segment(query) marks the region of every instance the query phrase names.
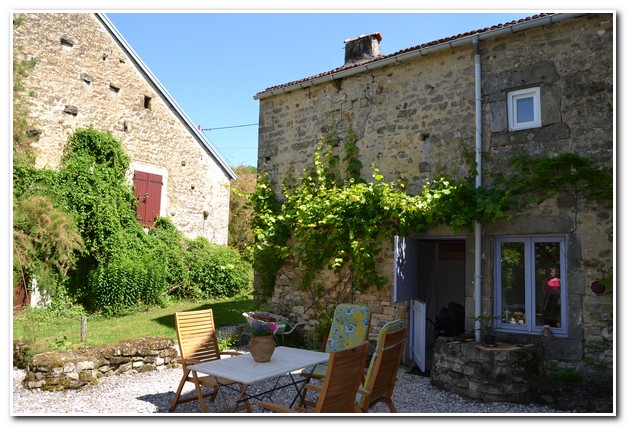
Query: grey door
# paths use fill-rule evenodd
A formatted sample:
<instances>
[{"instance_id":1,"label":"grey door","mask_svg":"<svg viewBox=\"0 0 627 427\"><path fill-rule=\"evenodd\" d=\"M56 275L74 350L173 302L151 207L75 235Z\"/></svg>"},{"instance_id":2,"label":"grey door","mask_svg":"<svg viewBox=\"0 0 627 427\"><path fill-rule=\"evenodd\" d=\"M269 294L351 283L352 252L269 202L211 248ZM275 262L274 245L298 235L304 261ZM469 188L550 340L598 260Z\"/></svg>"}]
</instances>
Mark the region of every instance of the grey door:
<instances>
[{"instance_id":1,"label":"grey door","mask_svg":"<svg viewBox=\"0 0 627 427\"><path fill-rule=\"evenodd\" d=\"M426 304L419 300L418 269L419 244L418 240L395 235L394 243L395 253L394 280L393 292L394 296L394 302L406 301L410 300L410 324L408 330L408 340L409 356L424 373L425 369L425 347L426 325Z\"/></svg>"}]
</instances>

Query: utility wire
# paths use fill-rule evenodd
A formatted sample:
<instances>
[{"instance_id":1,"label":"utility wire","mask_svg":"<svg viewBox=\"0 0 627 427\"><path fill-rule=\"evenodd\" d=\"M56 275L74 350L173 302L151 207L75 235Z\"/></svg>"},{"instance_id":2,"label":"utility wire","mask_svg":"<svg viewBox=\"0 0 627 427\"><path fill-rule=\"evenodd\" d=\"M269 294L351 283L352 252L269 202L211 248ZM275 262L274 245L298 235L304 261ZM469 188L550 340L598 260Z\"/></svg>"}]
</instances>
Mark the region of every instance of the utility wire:
<instances>
[{"instance_id":1,"label":"utility wire","mask_svg":"<svg viewBox=\"0 0 627 427\"><path fill-rule=\"evenodd\" d=\"M250 126L254 126L258 125L258 123L254 123L252 124L248 124L232 126L222 127L210 128L206 128L208 129L201 128L202 131L208 131L222 129L236 128Z\"/></svg>"}]
</instances>

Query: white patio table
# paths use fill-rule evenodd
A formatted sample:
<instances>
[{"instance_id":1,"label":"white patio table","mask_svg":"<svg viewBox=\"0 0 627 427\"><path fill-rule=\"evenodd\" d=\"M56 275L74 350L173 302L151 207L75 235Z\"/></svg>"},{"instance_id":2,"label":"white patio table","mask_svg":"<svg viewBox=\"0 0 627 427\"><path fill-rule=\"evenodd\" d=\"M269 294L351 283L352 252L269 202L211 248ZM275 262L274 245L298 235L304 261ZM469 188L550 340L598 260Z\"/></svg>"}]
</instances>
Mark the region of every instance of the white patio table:
<instances>
[{"instance_id":1,"label":"white patio table","mask_svg":"<svg viewBox=\"0 0 627 427\"><path fill-rule=\"evenodd\" d=\"M277 346L269 362L256 363L249 352L238 356L193 365L188 368L192 372L202 411L208 412L197 380L197 373L214 376L221 385L220 390L226 404L226 399L221 381L229 381L243 384L245 388L241 392L233 410L235 413L242 402L248 402L252 399L261 400L265 398L271 399L274 391L291 386L295 388L296 394L291 403L290 408L300 396L301 389L307 381L306 377L296 380L293 375L298 373L307 367L327 362L329 358L329 353L288 347ZM245 392L251 384L273 378L277 378L271 388L255 395L249 395ZM288 376L288 384L279 384L281 378Z\"/></svg>"}]
</instances>

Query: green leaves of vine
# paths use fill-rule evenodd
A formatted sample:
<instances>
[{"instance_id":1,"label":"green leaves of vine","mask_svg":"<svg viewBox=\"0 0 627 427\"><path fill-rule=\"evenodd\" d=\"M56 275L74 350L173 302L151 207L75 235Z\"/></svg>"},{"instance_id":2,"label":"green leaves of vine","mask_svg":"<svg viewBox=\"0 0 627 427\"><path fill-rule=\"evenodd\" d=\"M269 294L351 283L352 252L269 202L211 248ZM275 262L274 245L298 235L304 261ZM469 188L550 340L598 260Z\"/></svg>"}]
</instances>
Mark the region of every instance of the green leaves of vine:
<instances>
[{"instance_id":1,"label":"green leaves of vine","mask_svg":"<svg viewBox=\"0 0 627 427\"><path fill-rule=\"evenodd\" d=\"M376 258L380 251L382 241L411 232L419 233L442 224L450 226L454 231L470 230L474 222L486 223L508 218L512 207L520 208L550 195L546 190L551 185L573 184L573 171L577 169L576 184L591 196L601 197L611 179L611 173L593 166L591 162L570 154L551 159L533 160L519 156L514 163L517 168L517 176L508 180L501 177L492 188L475 187L475 170L470 168L467 177L455 178L443 176L425 184L421 193L416 195L407 194L401 179L388 183L377 169L373 168L372 180L368 182L360 178L361 164L357 159L358 153L353 134L343 146L345 157L341 159L334 153L341 144L334 135L321 141L311 169L306 171L298 184L287 178L283 184L284 201L280 202L274 193L267 172L260 173L256 190L250 197L254 209L255 268L262 281L258 290L263 301L272 295L277 274L289 255L294 253L305 271L301 285L302 290L315 289L314 278L317 272L328 269L340 275L344 268L351 272L353 289L363 292L373 285L380 289L388 280L377 273ZM345 166L345 173L341 174L340 165ZM542 174L549 169L553 170L550 175Z\"/></svg>"},{"instance_id":2,"label":"green leaves of vine","mask_svg":"<svg viewBox=\"0 0 627 427\"><path fill-rule=\"evenodd\" d=\"M352 135L351 139L343 145L345 156L341 160L334 152L340 145L334 136L321 142L314 158L313 167L305 173L297 185L288 179L283 183L285 200L282 204L273 192L267 173L263 172L259 175L257 188L250 198L255 213L253 223L255 238L255 268L261 279L260 294L266 298L272 295L277 274L287 257L293 253L304 268L301 289L313 289L315 273L328 268L338 274L345 268L352 274L352 287L361 292L372 286L381 288L388 280L377 273L376 258L380 251L383 240L411 230L418 232L445 223L457 228L468 227L479 217L493 220L504 215L500 199L486 197L476 200L471 180L454 180L443 177L425 185L422 194L413 196L406 193L402 180L387 183L378 169L373 168L372 180L368 183L360 177L361 164L357 158L358 152ZM345 174L340 170L344 164Z\"/></svg>"}]
</instances>

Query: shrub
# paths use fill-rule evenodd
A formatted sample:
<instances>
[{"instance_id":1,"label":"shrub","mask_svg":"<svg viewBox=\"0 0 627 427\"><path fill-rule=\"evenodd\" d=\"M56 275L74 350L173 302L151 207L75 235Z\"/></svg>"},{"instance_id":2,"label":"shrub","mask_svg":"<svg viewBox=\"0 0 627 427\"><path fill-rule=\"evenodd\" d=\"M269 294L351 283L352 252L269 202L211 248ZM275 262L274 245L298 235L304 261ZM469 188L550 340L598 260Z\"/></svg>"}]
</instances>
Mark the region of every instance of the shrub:
<instances>
[{"instance_id":1,"label":"shrub","mask_svg":"<svg viewBox=\"0 0 627 427\"><path fill-rule=\"evenodd\" d=\"M169 219L162 217L158 217L155 222L155 226L150 229L149 235L156 248L159 260L165 267L165 280L168 286L167 292L182 298L194 299L199 297L200 295L190 281L190 275L186 259L186 255L182 245L185 240L182 234Z\"/></svg>"},{"instance_id":2,"label":"shrub","mask_svg":"<svg viewBox=\"0 0 627 427\"><path fill-rule=\"evenodd\" d=\"M54 297L59 290L61 284L68 270L74 266L76 256L84 247L81 237L77 231L71 216L55 207L50 199L41 195L35 195L22 198L15 204L13 212L13 262L14 284L20 283L27 289L31 278L36 278L40 287Z\"/></svg>"},{"instance_id":3,"label":"shrub","mask_svg":"<svg viewBox=\"0 0 627 427\"><path fill-rule=\"evenodd\" d=\"M580 383L584 382L584 374L571 367L562 367L558 366L554 361L551 366L550 370L547 376L549 380L554 381L565 383Z\"/></svg>"},{"instance_id":4,"label":"shrub","mask_svg":"<svg viewBox=\"0 0 627 427\"><path fill-rule=\"evenodd\" d=\"M137 254L129 253L117 255L105 263L99 263L97 267L90 272L88 281L90 290L88 301L92 310L100 310L107 314L119 314L144 304L148 305L157 304L166 287L165 272L165 265L154 256L158 251L147 252Z\"/></svg>"},{"instance_id":5,"label":"shrub","mask_svg":"<svg viewBox=\"0 0 627 427\"><path fill-rule=\"evenodd\" d=\"M187 259L191 283L197 286L201 295L208 298L231 297L249 290L252 286L253 275L251 265L243 260L237 250L227 247L219 247L212 244L203 236L187 242Z\"/></svg>"}]
</instances>

